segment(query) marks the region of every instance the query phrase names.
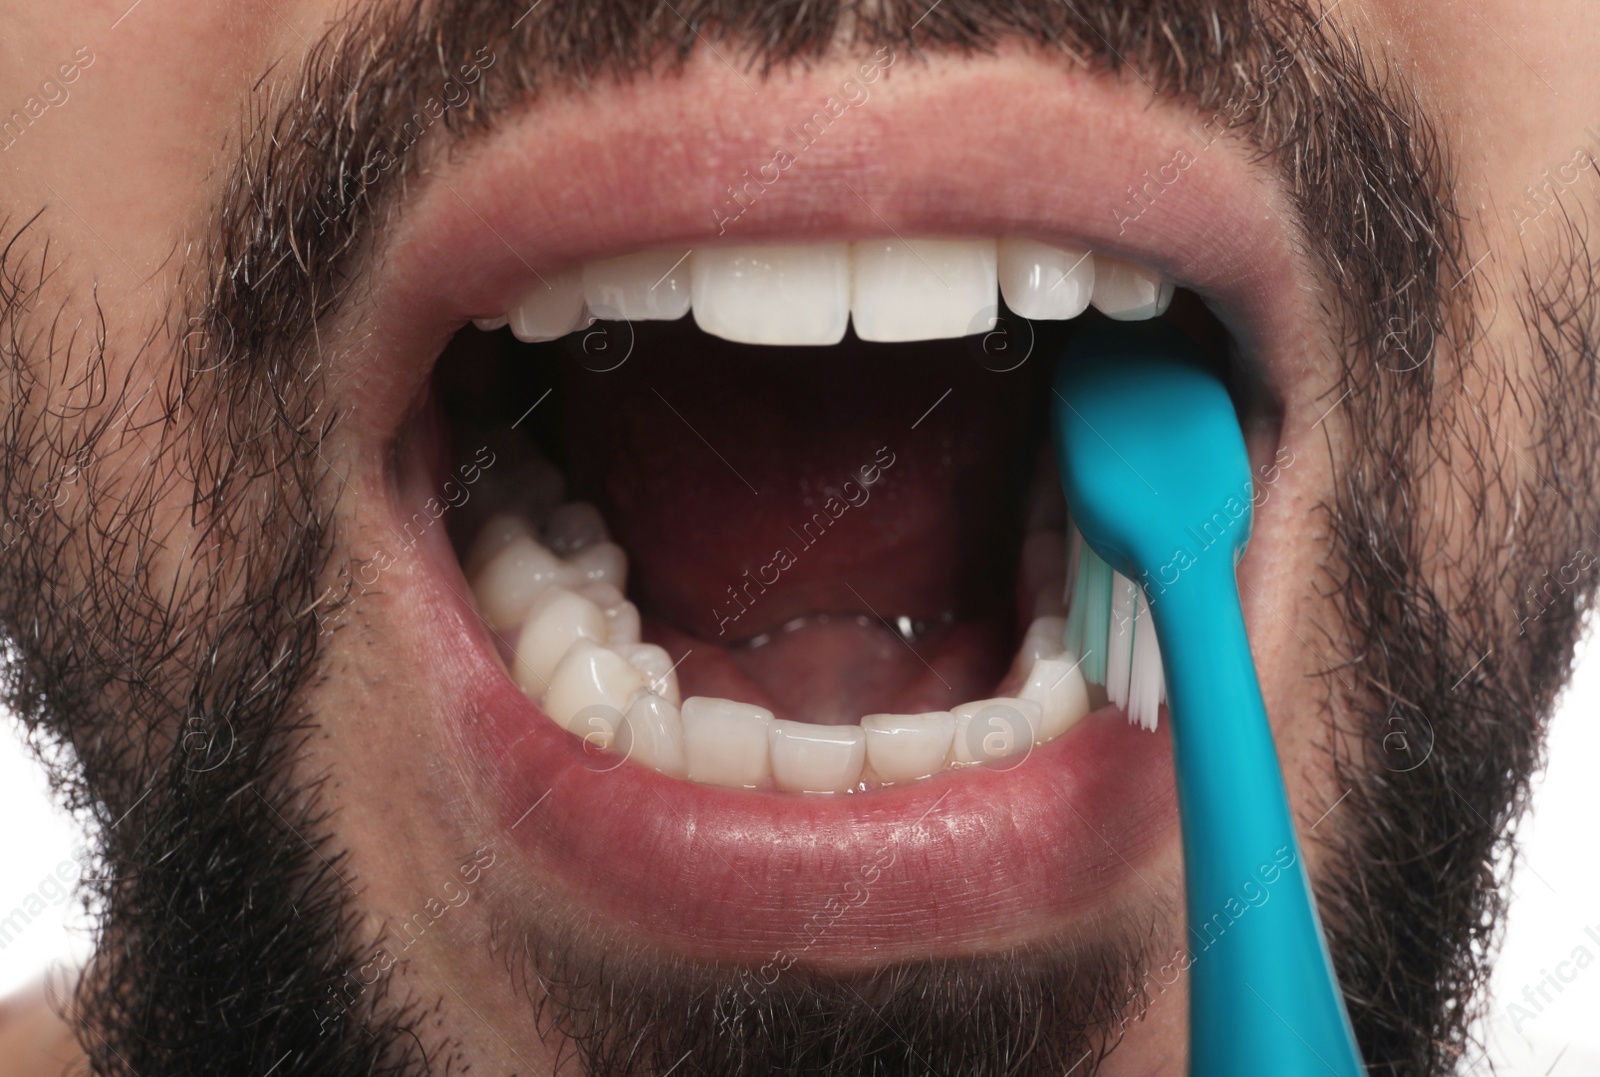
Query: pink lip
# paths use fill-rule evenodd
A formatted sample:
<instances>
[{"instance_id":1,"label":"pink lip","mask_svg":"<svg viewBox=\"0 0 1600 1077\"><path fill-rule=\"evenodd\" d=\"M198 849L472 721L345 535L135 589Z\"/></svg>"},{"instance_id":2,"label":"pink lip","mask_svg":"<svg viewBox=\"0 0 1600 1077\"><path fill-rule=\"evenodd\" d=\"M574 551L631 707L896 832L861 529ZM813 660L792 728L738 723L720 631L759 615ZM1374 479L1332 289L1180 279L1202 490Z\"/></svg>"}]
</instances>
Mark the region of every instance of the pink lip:
<instances>
[{"instance_id":1,"label":"pink lip","mask_svg":"<svg viewBox=\"0 0 1600 1077\"><path fill-rule=\"evenodd\" d=\"M1151 264L1208 300L1247 355L1262 356L1281 393L1295 378L1270 360L1290 353L1302 310L1296 266L1273 189L1219 143L1135 223L1119 231L1129 185L1196 142L1183 113L1144 106L1094 80L1042 66L976 63L923 70L904 63L721 236L710 208L743 172L769 159L783 128L802 119L842 78L823 69L751 90L714 63L681 78L595 91L592 99L549 103L505 128L425 187L387 242L369 345L386 363L361 371L353 421L375 446L394 435L448 337L468 318L504 311L540 275L587 260L644 248L902 235L1022 235ZM445 720L470 769L483 776L489 811L541 876L574 900L666 947L726 958L762 959L804 941L807 962L870 966L895 953L958 953L1030 937L1109 906L1141 866L1177 839L1168 739L1132 730L1119 712L1104 709L1009 772L967 770L861 796L807 797L722 790L671 780L631 764L600 770L506 678L470 606L452 554L445 547L396 607L420 667L459 704Z\"/></svg>"},{"instance_id":2,"label":"pink lip","mask_svg":"<svg viewBox=\"0 0 1600 1077\"><path fill-rule=\"evenodd\" d=\"M473 609L448 590L427 595L435 663L447 670L459 700L457 738L484 772L496 817L508 838L568 900L675 953L757 961L783 951L829 967L867 965L896 954L954 955L1035 938L1107 904L1169 837L1175 814L1168 737L1136 731L1118 709L1107 707L1006 770L969 768L862 795L808 796L720 789L671 779L610 754L586 753L579 739L560 729L516 688L492 658Z\"/></svg>"},{"instance_id":3,"label":"pink lip","mask_svg":"<svg viewBox=\"0 0 1600 1077\"><path fill-rule=\"evenodd\" d=\"M386 362L361 370L364 421L397 426L450 336L470 318L503 313L542 276L594 259L645 249L903 236L1022 236L1142 262L1206 299L1246 356L1260 358L1281 397L1292 394L1290 358L1304 354L1305 275L1290 249L1289 212L1276 188L1221 139L1202 151L1192 114L1142 105L1095 79L1038 62L1009 67L977 62L922 70L903 59L873 85L872 99L848 112L721 234L712 207L727 207L727 188L756 171L856 65L768 84L755 96L737 76L711 60L684 77L592 91L589 97L548 101L461 155L399 216L376 279L369 351ZM1198 159L1129 224L1130 186L1158 173L1183 148ZM996 122L1002 116L1025 116L1025 123Z\"/></svg>"}]
</instances>

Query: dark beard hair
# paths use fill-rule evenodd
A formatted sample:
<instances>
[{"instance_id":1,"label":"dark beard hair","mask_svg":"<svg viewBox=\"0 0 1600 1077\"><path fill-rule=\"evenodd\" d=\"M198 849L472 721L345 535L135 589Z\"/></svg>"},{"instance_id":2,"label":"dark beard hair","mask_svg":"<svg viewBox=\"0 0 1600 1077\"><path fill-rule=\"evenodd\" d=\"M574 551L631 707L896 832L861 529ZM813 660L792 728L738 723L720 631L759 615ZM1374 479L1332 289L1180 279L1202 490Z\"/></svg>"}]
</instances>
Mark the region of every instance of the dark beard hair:
<instances>
[{"instance_id":1,"label":"dark beard hair","mask_svg":"<svg viewBox=\"0 0 1600 1077\"><path fill-rule=\"evenodd\" d=\"M348 300L364 247L420 161L485 130L514 103L571 79L638 75L685 60L704 31L774 66L822 55L849 4L682 3L674 13L642 0L546 8L510 29L525 5L445 0L356 14L313 47L298 83L254 99L206 251L146 350L171 356L164 383L116 383L91 301L55 291L36 221L17 229L0 265L0 323L10 346L0 503L15 529L0 576L0 620L10 643L4 692L100 845L88 896L101 914L98 951L74 1002L95 1073L414 1073L451 1069L464 1056L434 1029L439 1001L389 997L387 977L352 1000L347 975L371 956L320 779L294 767L316 720L297 703L319 668L318 618L344 597L331 520L336 490L318 450L334 424L307 338ZM1351 717L1328 746L1351 797L1319 895L1364 1053L1379 1072L1443 1074L1465 1048L1501 901L1492 860L1523 803L1543 721L1567 667L1593 573L1549 597L1520 634L1517 565L1556 569L1593 533L1594 377L1595 295L1581 224L1568 219L1555 259L1520 302L1537 369L1523 382L1473 349L1476 304L1442 148L1396 74L1383 76L1299 4L1152 0L1135 8L1102 2L888 2L855 16L860 44L963 51L1023 37L1109 73L1132 71L1208 115L1240 100L1241 76L1293 55L1275 90L1226 124L1279 163L1345 336L1331 362L1351 391L1331 418L1352 447L1325 518L1331 547L1326 585L1347 622L1324 629L1337 662L1323 682ZM679 968L631 984L611 964L590 968L508 929L501 940L516 983L550 973L542 1014L592 1075L665 1071L685 1048L708 1053L677 1072L896 1071L1020 1073L1113 1040L1095 983L1124 988L1130 962L1091 955L1051 968L1002 957L982 966L906 966L856 984L794 977L728 1026L715 1002L742 981L738 972ZM1524 454L1541 481L1521 498L1517 543L1497 530L1514 501L1506 448L1473 419L1503 402L1535 424ZM505 64L464 104L443 113L436 142L413 152L404 123L485 46ZM1443 569L1428 465L1450 464L1463 505L1482 514ZM189 536L157 509L175 490L191 505ZM177 587L159 586L154 556L185 559ZM399 161L369 185L349 183L384 153ZM957 1013L958 986L991 985ZM1391 735L1398 716L1410 737L1397 757Z\"/></svg>"},{"instance_id":2,"label":"dark beard hair","mask_svg":"<svg viewBox=\"0 0 1600 1077\"><path fill-rule=\"evenodd\" d=\"M914 961L853 976L823 975L778 960L756 969L730 969L608 947L598 959L591 943L576 943L540 929L500 933L512 978L537 975L542 994L531 1006L542 1035L555 1034L584 1074L800 1074L817 1077L875 1074L1060 1077L1061 1073L1092 1073L1117 1042L1128 1018L1149 1002L1150 987L1137 979L1146 951L1146 931L1106 923L1067 943L979 958Z\"/></svg>"},{"instance_id":3,"label":"dark beard hair","mask_svg":"<svg viewBox=\"0 0 1600 1077\"><path fill-rule=\"evenodd\" d=\"M1354 451L1326 520L1332 544L1325 588L1348 625L1348 636L1328 635L1344 660L1323 677L1324 687L1351 715L1332 745L1338 786L1350 791L1347 823L1324 837L1344 869L1318 880L1318 898L1370 1073L1427 1074L1452 1071L1472 1045L1467 1037L1500 939L1514 857L1516 825L1523 813L1557 693L1570 677L1574 649L1595 594L1600 498L1592 479L1600 462L1599 299L1582 215L1562 210L1550 230L1551 241L1521 273L1526 291L1516 299L1527 341L1528 373L1518 377L1512 356L1475 344L1479 328L1469 321L1426 327L1427 337L1450 335L1454 364L1419 365L1395 345L1374 364L1345 368ZM1473 426L1470 417L1492 409L1530 424L1526 433ZM1484 523L1449 537L1452 513L1425 510L1448 494L1455 509Z\"/></svg>"},{"instance_id":4,"label":"dark beard hair","mask_svg":"<svg viewBox=\"0 0 1600 1077\"><path fill-rule=\"evenodd\" d=\"M327 1035L328 1002L360 959L359 916L318 778L296 773L293 763L316 726L294 697L313 675L318 621L309 615L331 550L331 499L316 448L332 426L318 389L285 364L285 348L227 364L198 319L171 314L146 345L167 362L156 381L116 383L98 304L74 330L74 298L53 293L49 244L27 247L38 219L18 230L0 260L0 308L8 351L2 500L11 529L0 579L7 653L3 696L50 767L53 786L96 843L80 898L97 916L96 949L67 1009L95 1074L261 1073L280 1060L279 1073L415 1073L426 1060L408 1030L415 1017L385 996L385 982L355 1003L370 1035ZM157 501L175 490L192 499L190 516L163 517ZM158 568L176 564L178 579L162 584Z\"/></svg>"}]
</instances>

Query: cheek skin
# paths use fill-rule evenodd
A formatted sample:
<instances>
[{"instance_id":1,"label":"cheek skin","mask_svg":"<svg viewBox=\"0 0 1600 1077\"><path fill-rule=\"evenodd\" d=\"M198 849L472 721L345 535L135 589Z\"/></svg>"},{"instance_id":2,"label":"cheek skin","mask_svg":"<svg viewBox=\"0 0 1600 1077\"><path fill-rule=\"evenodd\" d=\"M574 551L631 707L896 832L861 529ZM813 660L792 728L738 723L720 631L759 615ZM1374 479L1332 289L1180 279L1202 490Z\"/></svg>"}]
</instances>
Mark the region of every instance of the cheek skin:
<instances>
[{"instance_id":1,"label":"cheek skin","mask_svg":"<svg viewBox=\"0 0 1600 1077\"><path fill-rule=\"evenodd\" d=\"M1321 634L1304 628L1309 623L1336 623L1336 610L1321 595L1326 579L1327 537L1316 524L1317 508L1333 489L1332 461L1322 426L1312 428L1318 416L1317 395L1309 392L1303 400L1287 404L1280 444L1292 453L1292 464L1280 470L1268 497L1254 516L1251 541L1240 567L1241 595L1254 656L1288 794L1299 825L1308 869L1315 872L1322 856L1319 845L1304 840L1305 830L1341 795L1328 765L1329 706L1336 704L1340 681L1324 677L1326 669L1344 659Z\"/></svg>"},{"instance_id":2,"label":"cheek skin","mask_svg":"<svg viewBox=\"0 0 1600 1077\"><path fill-rule=\"evenodd\" d=\"M1478 324L1471 356L1438 364L1440 369L1464 368L1460 382L1439 386L1439 401L1460 419L1447 455L1424 476L1425 502L1433 507L1428 567L1446 568L1485 535L1502 533L1513 516L1515 497L1535 498L1549 488L1531 468L1537 417L1509 404L1519 394L1531 400L1538 381L1521 311L1508 299L1526 292L1525 275L1538 280L1566 255L1569 236L1562 211L1581 219L1600 193L1597 169L1572 167L1589 153L1600 158L1600 115L1592 106L1600 92L1600 75L1591 60L1600 35L1586 5L1568 0L1528 7L1504 0L1475 5L1469 18L1430 0L1343 5L1335 18L1349 20L1341 29L1381 41L1411 74L1424 107L1441 121L1459 178L1456 204L1469 217L1467 259L1455 288L1474 291ZM1498 463L1509 480L1482 505L1453 470L1470 467L1473 452ZM1443 601L1469 605L1481 581L1460 579L1442 570L1436 575ZM1510 585L1497 598L1514 625L1516 596ZM1520 575L1535 577L1560 565L1538 565Z\"/></svg>"},{"instance_id":3,"label":"cheek skin","mask_svg":"<svg viewBox=\"0 0 1600 1077\"><path fill-rule=\"evenodd\" d=\"M181 251L206 226L219 178L237 143L246 94L271 55L296 57L332 13L333 5L246 8L215 1L176 6L118 3L56 7L30 3L6 14L11 55L20 59L0 66L0 112L40 93L43 81L83 57L61 100L38 117L0 157L0 220L23 222L44 210L31 240L51 240L53 296L67 298L64 325L94 326L97 305L107 332L102 394L82 385L59 393L47 406L75 415L83 426L116 421L125 433L99 444L76 489L97 490L96 511L115 512L118 496L140 483L141 468L161 439L162 387L171 375L173 333L158 328L180 283ZM169 483L161 513L172 552L186 547L189 492ZM191 542L189 556L153 554L146 563L155 591L184 573L209 572ZM81 533L90 501L70 494L57 512ZM97 560L75 551L67 550L68 571L88 572ZM90 335L80 332L71 360L80 363ZM31 404L42 409L47 403L36 393Z\"/></svg>"},{"instance_id":4,"label":"cheek skin","mask_svg":"<svg viewBox=\"0 0 1600 1077\"><path fill-rule=\"evenodd\" d=\"M1518 234L1516 205L1526 200L1526 188L1543 186L1547 172L1562 187L1559 171L1584 147L1600 156L1596 138L1588 132L1600 118L1593 105L1600 91L1600 74L1591 60L1600 35L1583 0L1557 0L1532 6L1499 0L1474 5L1470 13L1430 0L1390 4L1365 1L1341 6L1334 18L1346 33L1359 33L1367 42L1382 41L1392 61L1410 77L1426 110L1436 117L1451 141L1451 156L1461 182L1455 195L1461 208L1482 223L1472 257L1494 251L1491 269L1511 279L1527 244L1535 256L1555 232ZM1591 201L1600 190L1593 169L1582 172L1569 188L1569 206Z\"/></svg>"},{"instance_id":5,"label":"cheek skin","mask_svg":"<svg viewBox=\"0 0 1600 1077\"><path fill-rule=\"evenodd\" d=\"M147 316L160 301L162 284L174 283L177 259L168 257L178 237L194 234L209 212L213 185L237 142L247 93L271 56L297 57L333 12L333 5L245 6L206 1L177 7L139 4L117 23L129 5L114 3L54 7L35 3L7 16L10 54L23 60L5 64L0 79L0 102L21 102L84 48L92 58L67 88L71 95L38 119L0 160L5 217L26 219L46 203L53 206L45 221L54 236L66 234L86 258L70 270L87 278L88 263L114 304L119 289L138 294L137 308Z\"/></svg>"}]
</instances>

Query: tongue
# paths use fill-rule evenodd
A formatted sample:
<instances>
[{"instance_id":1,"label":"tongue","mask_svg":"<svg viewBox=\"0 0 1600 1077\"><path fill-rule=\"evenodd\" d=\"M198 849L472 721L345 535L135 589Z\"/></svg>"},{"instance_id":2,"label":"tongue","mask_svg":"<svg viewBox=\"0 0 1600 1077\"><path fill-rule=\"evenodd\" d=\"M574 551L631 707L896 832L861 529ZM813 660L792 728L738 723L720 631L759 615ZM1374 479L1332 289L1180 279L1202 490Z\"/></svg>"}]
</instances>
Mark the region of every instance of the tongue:
<instances>
[{"instance_id":1,"label":"tongue","mask_svg":"<svg viewBox=\"0 0 1600 1077\"><path fill-rule=\"evenodd\" d=\"M685 661L678 667L684 695L701 694L756 703L772 710L779 717L819 724L850 724L871 713L918 713L948 709L956 703L989 694L1008 647L1009 624L1002 620L945 626L935 633L910 639L865 615L825 615L799 619L744 644L730 647L693 639L668 624L646 620L646 635Z\"/></svg>"},{"instance_id":2,"label":"tongue","mask_svg":"<svg viewBox=\"0 0 1600 1077\"><path fill-rule=\"evenodd\" d=\"M630 557L630 591L646 615L646 635L683 661L678 671L684 694L718 695L764 703L781 716L816 722L856 721L862 713L944 709L987 693L1006 669L1015 639L1012 586L1021 534L1021 497L1042 433L1042 363L1000 375L984 368L964 341L888 346L848 341L834 348L758 348L735 345L701 334L686 321L615 327L638 334L630 357L613 372L595 373L574 362L560 387L563 406L541 410L560 426L540 432L568 473L575 495L595 502Z\"/></svg>"}]
</instances>

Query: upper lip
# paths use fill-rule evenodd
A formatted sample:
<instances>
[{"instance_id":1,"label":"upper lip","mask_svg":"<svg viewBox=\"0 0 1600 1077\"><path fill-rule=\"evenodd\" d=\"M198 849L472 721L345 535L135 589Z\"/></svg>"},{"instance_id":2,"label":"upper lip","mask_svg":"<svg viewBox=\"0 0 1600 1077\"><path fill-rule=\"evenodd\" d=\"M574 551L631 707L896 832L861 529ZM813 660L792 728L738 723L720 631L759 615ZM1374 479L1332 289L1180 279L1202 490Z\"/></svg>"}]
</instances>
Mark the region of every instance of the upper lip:
<instances>
[{"instance_id":1,"label":"upper lip","mask_svg":"<svg viewBox=\"0 0 1600 1077\"><path fill-rule=\"evenodd\" d=\"M494 134L436 170L379 245L359 376L350 377L355 433L377 458L421 393L441 348L468 318L507 310L538 274L637 249L883 236L1025 236L1142 262L1204 298L1286 407L1294 407L1293 370L1280 361L1300 346L1309 284L1291 250L1290 216L1270 177L1219 142L1133 225L1118 229L1131 184L1195 143L1183 107L1150 106L1103 80L1041 63L902 65L874 86L871 101L836 124L723 236L711 210L742 172L768 160L784 127L804 119L844 76L825 65L751 89L742 77L707 58L683 77L604 88L503 120ZM437 573L395 606L417 661L439 684L433 700L489 788L491 810L516 843L585 906L606 905L649 938L751 956L785 942L890 840L904 851L872 891L874 913L834 927L806 956L845 965L901 953L965 949L1024 938L1040 924L1093 911L1174 832L1166 740L1131 733L1100 714L1027 765L1032 774L965 775L865 798L783 798L689 786L642 772L594 774L558 750L564 734L540 719L494 664L463 603L461 584Z\"/></svg>"},{"instance_id":2,"label":"upper lip","mask_svg":"<svg viewBox=\"0 0 1600 1077\"><path fill-rule=\"evenodd\" d=\"M1268 170L1250 163L1224 138L1201 151L1187 110L1145 105L1105 80L1045 64L916 67L903 59L874 84L872 97L837 121L757 203L720 234L713 208L727 206L727 189L770 159L786 128L804 121L852 69L818 68L802 78L762 82L758 95L733 71L706 59L690 76L594 90L591 97L551 102L500 124L493 134L438 167L377 249L381 254L363 359L369 417L389 434L418 394L445 341L470 318L504 313L543 275L592 260L648 248L859 239L880 236L1023 236L1143 263L1203 298L1281 401L1293 395L1287 357L1305 352L1307 272L1293 253L1292 213ZM1199 158L1174 184L1162 185L1155 207L1126 224L1131 187L1159 174L1181 149Z\"/></svg>"}]
</instances>

